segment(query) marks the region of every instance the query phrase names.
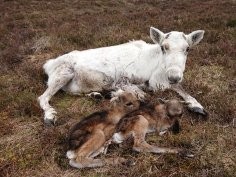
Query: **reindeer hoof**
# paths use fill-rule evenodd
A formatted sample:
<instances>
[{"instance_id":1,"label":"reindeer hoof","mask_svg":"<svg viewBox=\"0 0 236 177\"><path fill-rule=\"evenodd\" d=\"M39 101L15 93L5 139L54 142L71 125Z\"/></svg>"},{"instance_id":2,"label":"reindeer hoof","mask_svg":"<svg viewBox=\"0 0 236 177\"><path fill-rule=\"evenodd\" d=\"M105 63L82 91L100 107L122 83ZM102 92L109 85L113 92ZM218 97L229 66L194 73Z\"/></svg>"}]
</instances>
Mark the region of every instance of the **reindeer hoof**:
<instances>
[{"instance_id":1,"label":"reindeer hoof","mask_svg":"<svg viewBox=\"0 0 236 177\"><path fill-rule=\"evenodd\" d=\"M44 122L46 126L54 126L56 122L57 118L56 115L56 111L52 108L50 109L46 112L45 111Z\"/></svg>"},{"instance_id":2,"label":"reindeer hoof","mask_svg":"<svg viewBox=\"0 0 236 177\"><path fill-rule=\"evenodd\" d=\"M49 127L54 126L55 126L56 122L56 119L44 119L44 124Z\"/></svg>"},{"instance_id":3,"label":"reindeer hoof","mask_svg":"<svg viewBox=\"0 0 236 177\"><path fill-rule=\"evenodd\" d=\"M197 107L193 107L188 109L190 109L190 110L205 117L209 116L208 115L208 113L202 108Z\"/></svg>"}]
</instances>

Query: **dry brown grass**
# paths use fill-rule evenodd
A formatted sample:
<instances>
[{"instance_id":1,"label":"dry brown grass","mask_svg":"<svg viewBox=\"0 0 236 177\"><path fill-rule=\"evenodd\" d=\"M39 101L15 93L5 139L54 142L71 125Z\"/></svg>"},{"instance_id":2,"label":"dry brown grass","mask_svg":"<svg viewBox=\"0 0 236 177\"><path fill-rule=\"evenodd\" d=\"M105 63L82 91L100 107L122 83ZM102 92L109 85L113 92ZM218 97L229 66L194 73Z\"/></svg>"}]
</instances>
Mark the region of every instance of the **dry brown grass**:
<instances>
[{"instance_id":1,"label":"dry brown grass","mask_svg":"<svg viewBox=\"0 0 236 177\"><path fill-rule=\"evenodd\" d=\"M135 176L232 176L236 176L236 134L235 130L236 122L236 65L235 61L236 55L236 4L234 0L211 1L201 0L197 1L191 0L175 1L167 0L163 1L157 0L131 0L109 1L95 0L87 1L65 0L50 1L24 0L15 1L11 0L1 0L0 6L0 97L0 176ZM65 138L70 125L79 120L82 116L86 115L107 105L108 101L104 99L100 102L83 97L71 96L62 92L58 93L52 100L52 104L57 108L60 120L57 126L52 128L43 127L42 113L35 99L45 90L44 76L42 69L42 65L46 60L75 49L79 50L117 44L134 39L142 39L150 42L148 34L149 26L154 26L166 32L174 30L183 31L187 33L197 29L202 29L206 31L204 40L189 55L184 84L185 88L203 104L209 113L209 120L205 122L200 120L198 116L186 111L184 117L181 121L183 131L177 135L169 135L162 137L148 136L149 142L165 146L185 147L191 149L196 155L193 159L183 158L171 155L138 154L131 151L129 147L125 146L121 148L115 146L110 149L108 156L122 156L136 160L137 164L132 167L120 166L78 170L70 168L65 157ZM178 96L174 93L169 91L156 93L160 96L168 98Z\"/></svg>"}]
</instances>

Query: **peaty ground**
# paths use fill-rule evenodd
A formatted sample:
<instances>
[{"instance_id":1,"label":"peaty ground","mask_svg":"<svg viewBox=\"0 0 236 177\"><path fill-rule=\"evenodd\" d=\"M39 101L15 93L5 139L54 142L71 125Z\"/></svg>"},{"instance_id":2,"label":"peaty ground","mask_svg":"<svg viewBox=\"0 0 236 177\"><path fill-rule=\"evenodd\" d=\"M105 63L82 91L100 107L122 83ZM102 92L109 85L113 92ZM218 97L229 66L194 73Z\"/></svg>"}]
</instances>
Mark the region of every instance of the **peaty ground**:
<instances>
[{"instance_id":1,"label":"peaty ground","mask_svg":"<svg viewBox=\"0 0 236 177\"><path fill-rule=\"evenodd\" d=\"M68 0L30 0L0 0L0 133L0 176L6 177L11 176L67 176L125 176L129 177L138 176L167 176L171 177L190 176L206 176L225 177L236 176L236 62L236 2L232 0L213 0L209 1L203 0L185 0L181 1L173 0L113 0L109 1L95 0L86 1ZM77 170L70 167L65 157L66 143L66 136L70 126L95 110L108 106L109 100L96 101L83 96L73 96L60 92L54 96L51 102L58 112L59 121L55 127L45 127L43 123L43 114L36 100L44 91L46 87L42 66L47 59L53 58L73 50L80 50L123 43L135 39L140 39L150 42L149 33L149 26L154 26L165 32L176 30L188 33L194 30L201 29L205 30L205 37L201 43L189 52L183 84L188 92L192 94L206 109L209 113L208 121L204 121L199 117L186 110L181 122L182 130L178 135L169 134L162 137L151 135L147 137L149 143L165 147L181 147L189 149L196 154L194 158L182 158L176 155L137 154L131 151L128 145L121 147L115 146L111 147L107 156L111 157L122 156L136 161L136 165L131 167L124 166ZM156 93L152 98L160 97L169 98L178 96L170 91Z\"/></svg>"}]
</instances>

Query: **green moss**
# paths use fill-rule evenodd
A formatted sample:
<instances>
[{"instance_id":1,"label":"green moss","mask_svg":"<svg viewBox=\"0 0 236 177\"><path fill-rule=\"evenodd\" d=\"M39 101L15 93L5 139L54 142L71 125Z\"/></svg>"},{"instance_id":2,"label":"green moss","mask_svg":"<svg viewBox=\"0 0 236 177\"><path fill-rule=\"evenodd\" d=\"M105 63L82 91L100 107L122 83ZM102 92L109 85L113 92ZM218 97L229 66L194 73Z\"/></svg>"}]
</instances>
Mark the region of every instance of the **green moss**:
<instances>
[{"instance_id":1,"label":"green moss","mask_svg":"<svg viewBox=\"0 0 236 177\"><path fill-rule=\"evenodd\" d=\"M232 20L227 21L226 26L229 27L236 27L236 19L232 19Z\"/></svg>"},{"instance_id":2,"label":"green moss","mask_svg":"<svg viewBox=\"0 0 236 177\"><path fill-rule=\"evenodd\" d=\"M59 109L64 109L70 107L71 104L76 101L77 98L78 100L78 97L69 95L70 94L63 94L58 97L56 98L53 98L53 102L55 102L55 104L58 108Z\"/></svg>"}]
</instances>

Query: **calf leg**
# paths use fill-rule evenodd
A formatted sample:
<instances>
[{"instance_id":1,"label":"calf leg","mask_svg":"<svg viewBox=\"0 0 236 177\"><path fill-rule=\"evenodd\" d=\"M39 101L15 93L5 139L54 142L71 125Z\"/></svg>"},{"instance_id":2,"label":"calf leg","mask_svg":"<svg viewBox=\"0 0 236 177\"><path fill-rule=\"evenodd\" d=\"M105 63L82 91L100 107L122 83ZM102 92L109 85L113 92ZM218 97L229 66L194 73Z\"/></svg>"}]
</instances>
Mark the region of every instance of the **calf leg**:
<instances>
[{"instance_id":1,"label":"calf leg","mask_svg":"<svg viewBox=\"0 0 236 177\"><path fill-rule=\"evenodd\" d=\"M112 140L111 139L107 141L106 141L100 149L99 149L90 156L91 157L93 158L101 154L106 154L109 146L110 145Z\"/></svg>"},{"instance_id":2,"label":"calf leg","mask_svg":"<svg viewBox=\"0 0 236 177\"><path fill-rule=\"evenodd\" d=\"M102 99L103 97L101 93L97 92L92 92L88 94L87 95L87 96L93 98L98 99Z\"/></svg>"},{"instance_id":3,"label":"calf leg","mask_svg":"<svg viewBox=\"0 0 236 177\"><path fill-rule=\"evenodd\" d=\"M108 158L103 160L101 159L96 159L92 158L99 154L106 144L105 136L103 132L104 131L98 131L94 132L91 136L88 141L86 141L77 151L76 149L75 156L71 159L70 160L70 165L73 167L78 168L82 168L91 167L89 168L96 167L100 167L106 165L106 164L115 165L125 162L126 160L123 158L117 157L119 158Z\"/></svg>"},{"instance_id":4,"label":"calf leg","mask_svg":"<svg viewBox=\"0 0 236 177\"><path fill-rule=\"evenodd\" d=\"M130 134L131 136L131 132L127 132L129 131L125 132L119 132L114 134L112 138L112 143L119 144L121 143L129 137Z\"/></svg>"},{"instance_id":5,"label":"calf leg","mask_svg":"<svg viewBox=\"0 0 236 177\"><path fill-rule=\"evenodd\" d=\"M134 150L138 152L144 152L159 153L157 154L164 153L172 153L176 154L180 152L181 152L181 150L176 148L166 148L155 146L148 144L145 140L141 140L143 139L143 135L136 134L138 135L136 135L136 140L134 148L133 146L133 150Z\"/></svg>"},{"instance_id":6,"label":"calf leg","mask_svg":"<svg viewBox=\"0 0 236 177\"><path fill-rule=\"evenodd\" d=\"M139 116L139 119L135 124L133 128L133 132L134 140L133 150L140 152L144 152L161 153L179 153L180 151L179 149L163 148L155 146L148 144L145 140L145 136L148 129L148 122L143 116Z\"/></svg>"},{"instance_id":7,"label":"calf leg","mask_svg":"<svg viewBox=\"0 0 236 177\"><path fill-rule=\"evenodd\" d=\"M105 142L105 136L103 132L104 131L97 130L99 131L94 132L90 137L80 148L75 151L75 155L74 158L70 159L70 162L69 162L72 167L79 168L92 167L96 167L103 166L104 164L104 162L100 159L95 159L93 158L97 152L102 148Z\"/></svg>"},{"instance_id":8,"label":"calf leg","mask_svg":"<svg viewBox=\"0 0 236 177\"><path fill-rule=\"evenodd\" d=\"M39 104L40 102L40 106L44 111L44 122L47 124L54 124L56 120L56 111L50 106L49 102L53 95L60 89L64 86L72 79L74 75L73 70L71 67L62 65L62 66L57 67L54 72L49 75L48 83L48 87L44 93L39 97L38 98Z\"/></svg>"}]
</instances>

